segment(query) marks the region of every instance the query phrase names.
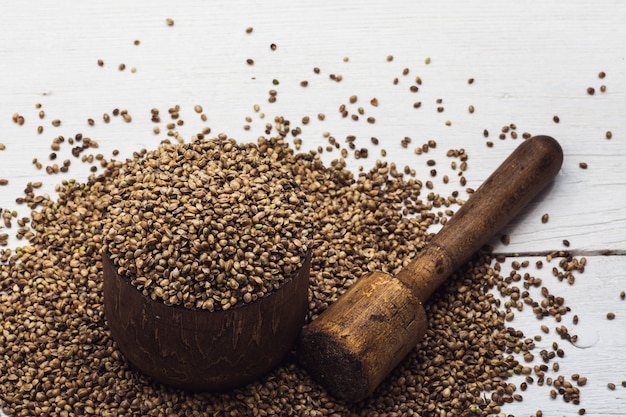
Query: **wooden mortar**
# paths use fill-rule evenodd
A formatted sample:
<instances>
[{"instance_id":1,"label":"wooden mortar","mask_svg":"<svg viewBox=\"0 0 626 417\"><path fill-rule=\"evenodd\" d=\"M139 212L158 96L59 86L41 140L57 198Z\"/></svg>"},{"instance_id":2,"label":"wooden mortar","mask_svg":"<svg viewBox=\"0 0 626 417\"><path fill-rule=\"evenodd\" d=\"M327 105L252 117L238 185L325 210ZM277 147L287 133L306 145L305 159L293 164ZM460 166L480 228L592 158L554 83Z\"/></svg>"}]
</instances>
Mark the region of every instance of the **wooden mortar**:
<instances>
[{"instance_id":1,"label":"wooden mortar","mask_svg":"<svg viewBox=\"0 0 626 417\"><path fill-rule=\"evenodd\" d=\"M112 336L122 353L135 368L158 381L176 387L197 391L230 389L255 380L276 366L293 347L304 323L308 304L308 288L311 254L310 248L306 254L302 267L278 289L255 301L223 311L192 310L179 306L169 306L145 296L129 282L128 278L118 274L114 265L107 255L103 255L104 299L105 316Z\"/></svg>"},{"instance_id":2,"label":"wooden mortar","mask_svg":"<svg viewBox=\"0 0 626 417\"><path fill-rule=\"evenodd\" d=\"M419 254L395 276L380 272L373 272L362 277L338 300L316 319L303 329L297 347L299 363L334 396L347 401L358 401L370 395L391 370L413 349L426 332L428 324L423 304L447 277L463 264L512 218L542 189L550 182L560 169L563 159L562 149L556 140L547 136L536 136L523 142L477 190Z\"/></svg>"}]
</instances>

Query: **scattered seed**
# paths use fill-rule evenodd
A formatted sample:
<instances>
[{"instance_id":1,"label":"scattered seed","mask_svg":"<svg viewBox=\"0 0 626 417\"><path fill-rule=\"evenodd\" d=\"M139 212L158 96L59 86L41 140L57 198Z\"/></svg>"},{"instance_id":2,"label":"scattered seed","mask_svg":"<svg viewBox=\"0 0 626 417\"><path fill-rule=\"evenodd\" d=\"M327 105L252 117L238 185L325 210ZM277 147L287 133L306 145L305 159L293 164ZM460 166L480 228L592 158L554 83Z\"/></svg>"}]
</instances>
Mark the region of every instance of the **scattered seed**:
<instances>
[{"instance_id":1,"label":"scattered seed","mask_svg":"<svg viewBox=\"0 0 626 417\"><path fill-rule=\"evenodd\" d=\"M580 161L579 166L582 169L586 169L588 168L588 164L585 162L581 162Z\"/></svg>"},{"instance_id":2,"label":"scattered seed","mask_svg":"<svg viewBox=\"0 0 626 417\"><path fill-rule=\"evenodd\" d=\"M120 267L140 269L150 262L163 268L161 272L169 287L175 285L170 277L205 286L208 280L180 255L173 253L180 240L195 236L184 247L217 259L202 243L212 239L224 254L242 244L245 262L229 265L232 276L198 308L225 309L260 298L267 277L259 277L261 284L252 278L258 271L246 269L254 262L271 261L281 268L298 265L295 259L272 258L273 252L264 255L264 236L276 236L299 213L285 213L291 203L279 198L280 205L260 198L256 210L243 210L248 215L246 231L229 223L236 219L235 210L242 210L238 199L253 186L254 168L239 166L229 152L241 145L263 161L263 185L271 184L280 173L297 176L297 182L287 182L284 191L297 194L307 189L308 212L319 236L314 242L298 238L296 248L309 244L315 252L311 269L311 288L307 321L316 317L363 274L374 269L395 273L426 243L430 224L443 224L461 201L456 191L447 196L436 194L432 181L419 181L408 164L401 170L388 161L377 161L370 172L359 166L359 177L344 169L345 161L337 160L328 168L318 157L325 149L295 155L281 134L302 132L284 120L276 119L265 128L281 135L244 146L218 134L222 167L211 166L209 172L230 172L222 188L215 188L200 165L204 140L180 145L165 143L156 151L137 152L127 161L108 161L101 153L84 159L100 162L104 174L82 184L77 181L61 183L58 191L61 198L25 196L22 201L33 206L36 200L41 211L33 210L33 230L46 230L20 249L19 260L0 262L0 276L8 277L0 294L0 313L6 330L0 348L0 364L12 372L0 375L3 400L19 398L28 414L63 402L89 414L121 415L142 415L152 409L166 408L169 415L214 414L221 414L232 402L251 401L256 415L277 414L291 406L295 415L320 406L330 414L349 415L351 409L331 399L290 361L281 365L267 377L248 386L257 399L243 391L217 394L219 403L152 384L126 364L109 336L102 313L101 268L98 256L105 247L136 256L117 256ZM534 303L526 290L542 279L521 276L529 261L515 261L512 266L517 275L503 278L489 256L479 254L460 277L444 284L453 290L435 294L425 308L431 320L428 334L409 355L388 388L364 406L363 414L408 415L419 413L432 415L498 415L504 402L523 400L506 378L520 373L526 378L519 388L523 391L531 384L552 386L555 396L578 402L578 394L556 376L545 378L550 366L543 364L534 371L507 355L514 351L533 361L534 341L509 326L515 308ZM129 250L137 244L135 234L150 223L145 235L161 230L162 252L151 253L149 248ZM39 365L59 362L58 355L66 355L58 370L61 379L53 381L37 376ZM168 189L173 193L162 211L147 211L142 197L156 199ZM547 294L551 304L538 307L542 313L553 307L555 317L566 312L560 298ZM180 176L150 196L165 172ZM357 159L368 157L367 148L357 149L352 135L348 144ZM508 311L502 315L500 300L487 290L504 290ZM467 153L457 151L452 156L459 158L460 174L467 169ZM183 125L178 109L174 108L168 129ZM176 294L166 302L180 302L185 307L196 307L195 303ZM128 389L109 398L106 390L112 383ZM422 155L437 147L434 140L415 148ZM165 284L143 282L147 294L157 286L164 292ZM175 213L185 212L190 220L176 223ZM340 146L328 131L329 151ZM42 312L27 308L17 311L12 305L39 306ZM221 210L218 217L204 216L206 209ZM84 366L85 357L98 361L98 367ZM203 293L188 289L181 295L201 297ZM565 355L559 347L545 358ZM290 220L273 226L268 218ZM211 204L200 204L200 197L216 200ZM11 365L14 355L19 355L20 367ZM65 161L61 167L49 167L52 173L67 167ZM458 326L458 331L450 333L450 322ZM562 328L557 334L574 339ZM157 112L152 114L154 123L161 123ZM467 381L480 381L480 386L468 386ZM90 144L83 136L71 140ZM126 120L128 112L113 111ZM427 166L435 167L435 159L427 159ZM494 392L490 401L482 391ZM197 137L210 134L208 126ZM371 143L378 146L379 139L371 136ZM103 215L106 219L104 234L101 230ZM551 369L556 372L560 366L554 361ZM1 234L0 246L9 238ZM20 289L10 291L15 281ZM256 189L267 194L267 186ZM54 252L46 250L54 241ZM138 194L124 199L133 190ZM300 119L305 126L310 117Z\"/></svg>"},{"instance_id":3,"label":"scattered seed","mask_svg":"<svg viewBox=\"0 0 626 417\"><path fill-rule=\"evenodd\" d=\"M590 95L594 95L595 93L595 89L592 87L588 87L587 90L587 94Z\"/></svg>"},{"instance_id":4,"label":"scattered seed","mask_svg":"<svg viewBox=\"0 0 626 417\"><path fill-rule=\"evenodd\" d=\"M614 320L615 318L615 313L611 312L610 312L606 314L606 318L609 320Z\"/></svg>"},{"instance_id":5,"label":"scattered seed","mask_svg":"<svg viewBox=\"0 0 626 417\"><path fill-rule=\"evenodd\" d=\"M166 18L166 24L169 26L173 26L175 22L174 21L172 18Z\"/></svg>"},{"instance_id":6,"label":"scattered seed","mask_svg":"<svg viewBox=\"0 0 626 417\"><path fill-rule=\"evenodd\" d=\"M248 32L248 34L253 32L253 27L247 27L245 31L247 34Z\"/></svg>"}]
</instances>

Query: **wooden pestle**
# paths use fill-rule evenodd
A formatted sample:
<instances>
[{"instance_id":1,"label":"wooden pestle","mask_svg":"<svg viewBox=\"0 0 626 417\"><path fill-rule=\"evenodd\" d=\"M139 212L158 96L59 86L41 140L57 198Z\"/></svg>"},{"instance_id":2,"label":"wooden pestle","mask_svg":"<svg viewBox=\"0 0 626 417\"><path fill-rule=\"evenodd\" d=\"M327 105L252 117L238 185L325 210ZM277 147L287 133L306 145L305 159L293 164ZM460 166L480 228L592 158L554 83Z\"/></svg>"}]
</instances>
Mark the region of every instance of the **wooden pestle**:
<instances>
[{"instance_id":1,"label":"wooden pestle","mask_svg":"<svg viewBox=\"0 0 626 417\"><path fill-rule=\"evenodd\" d=\"M560 169L563 159L562 149L556 140L547 136L535 136L523 142L471 196L411 262L395 276L375 271L362 277L320 316L303 329L298 342L297 353L300 364L335 397L348 401L359 401L370 395L391 370L413 349L428 328L427 317L422 305L447 277L468 260L498 231L506 224L542 189L550 182Z\"/></svg>"}]
</instances>

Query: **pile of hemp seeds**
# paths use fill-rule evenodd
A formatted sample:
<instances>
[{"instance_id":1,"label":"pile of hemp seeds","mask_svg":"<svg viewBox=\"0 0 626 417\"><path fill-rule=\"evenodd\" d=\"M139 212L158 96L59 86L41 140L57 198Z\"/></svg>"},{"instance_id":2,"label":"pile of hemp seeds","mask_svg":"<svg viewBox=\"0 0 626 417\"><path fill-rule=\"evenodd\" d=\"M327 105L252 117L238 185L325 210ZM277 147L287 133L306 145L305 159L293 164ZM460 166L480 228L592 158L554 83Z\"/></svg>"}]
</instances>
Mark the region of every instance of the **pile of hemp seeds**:
<instances>
[{"instance_id":1,"label":"pile of hemp seeds","mask_svg":"<svg viewBox=\"0 0 626 417\"><path fill-rule=\"evenodd\" d=\"M123 174L115 177L103 226L104 251L120 274L147 297L165 304L210 311L227 310L237 305L253 302L276 290L302 266L314 226L306 220L311 216L309 203L304 192L296 182L294 174L267 143L253 144L238 144L235 140L197 140L188 144L163 144L156 150L148 153L140 160L126 163Z\"/></svg>"},{"instance_id":2,"label":"pile of hemp seeds","mask_svg":"<svg viewBox=\"0 0 626 417\"><path fill-rule=\"evenodd\" d=\"M529 307L539 320L550 315L557 322L570 311L563 298L548 291L539 275L551 275L572 285L577 274L584 271L585 261L561 250L545 257L554 266L542 270L539 261L532 270L527 260L512 261L509 275L501 274L506 258L494 255L486 247L435 292L425 305L430 325L425 337L368 399L354 405L335 400L298 367L293 354L267 376L238 389L219 393L191 393L159 384L131 368L111 338L103 310L102 253L117 251L117 267L134 275L143 268L161 264L168 279L191 273L182 265L168 265L177 249L169 236L171 247L135 248L124 232L130 220L158 222L171 208L156 205L159 195L134 188L158 180L158 170L167 166L183 175L187 153L193 160L210 160L205 153L219 148L221 163L230 166L236 162L226 148L249 150L266 162L268 181L281 186L288 197L279 204L268 202L277 222L297 216L289 240L294 246L288 263L267 257L271 278L261 274L252 282L224 279L209 298L197 300L165 289L162 281L138 274L136 285L145 295L191 308L226 309L240 302L251 302L278 283L276 279L299 267L301 249L311 249L312 257L307 321L314 319L365 273L378 269L394 275L420 251L433 235L431 226L443 224L463 201L456 190L444 196L434 190L435 160L429 160L430 178L421 181L410 166L401 170L386 159L385 148L371 169L356 173L346 168L346 158L362 159L374 153L356 146L356 136L347 136L345 148L330 132L323 133L329 145L301 153L302 128L279 116L265 124L264 134L254 143L241 143L222 133L213 136L207 126L186 145L175 129L182 124L179 105L168 109L167 137L155 151L135 151L130 159L119 160L92 153L99 143L79 133L72 137L55 136L45 173L67 173L72 161L55 162L62 146L72 146L72 156L94 166L87 181L63 180L52 197L38 193L42 182L28 183L17 203L32 210L29 217L18 218L16 236L26 244L14 249L0 249L0 403L4 412L12 416L241 416L501 416L506 403L523 401L523 392L532 384L547 387L545 395L578 405L585 375L560 375L558 360L566 354L562 347L577 340L563 324L555 329L564 343L537 352L535 345L542 336L529 337L511 324L516 312ZM196 217L186 227L219 247L235 226L212 224L202 227ZM218 180L217 202L226 194L236 200L254 185L233 174ZM183 203L187 211L198 187L212 190L199 175L198 181L162 186L162 192L189 196ZM464 188L468 157L463 149L451 149L446 153ZM250 240L275 227L258 210L248 223ZM377 123L360 105L352 115L346 105L339 107L342 119ZM105 124L120 116L126 124L134 120L128 111L117 108L101 117ZM139 201L152 201L152 218L133 218ZM203 260L218 268L235 267L219 254ZM517 127L513 123L503 126L497 137L517 139ZM18 213L3 208L4 228L9 230ZM159 109L151 109L154 135L161 135ZM341 157L324 164L320 154L339 150ZM417 75L406 93L415 96L423 82ZM413 150L420 156L438 144L431 140ZM276 103L278 80L274 80L267 102ZM7 246L8 232L0 230L0 247ZM22 127L26 119L16 112L12 120ZM344 75L332 73L329 82L342 82ZM494 147L486 128L483 133L488 148ZM436 112L444 112L443 99L437 99ZM256 103L253 108L261 120L266 116ZM404 137L400 146L408 149L412 138ZM35 158L32 165L41 170L45 163ZM206 121L201 105L193 108ZM119 257L133 249L133 259ZM424 109L419 98L411 108ZM354 106L358 99L355 94L347 100ZM379 99L371 98L371 107L378 107ZM57 118L50 123L57 128L62 124ZM379 138L371 137L372 146L378 146ZM327 115L318 112L317 119L322 122ZM95 126L95 118L87 119L88 126ZM40 120L46 113L37 105ZM313 118L302 116L302 126ZM396 76L392 85L403 86ZM302 232L314 229L312 238ZM35 130L43 135L43 124ZM411 72L405 67L402 78Z\"/></svg>"},{"instance_id":3,"label":"pile of hemp seeds","mask_svg":"<svg viewBox=\"0 0 626 417\"><path fill-rule=\"evenodd\" d=\"M130 368L110 336L103 311L101 254L107 243L102 223L123 181L135 167L148 162L151 154L144 151L125 161L103 161L104 173L90 176L88 182L65 181L57 187L57 199L27 193L22 202L33 208L28 245L2 252L0 271L2 332L0 336L0 389L4 412L17 416L43 415L243 416L289 415L310 416L497 415L506 402L523 400L519 388L507 380L517 373L541 380L544 366L532 368L521 363L513 353L533 351L534 343L507 323L507 313L495 291L515 302L520 296L511 284L517 281L536 286L541 280L524 273L502 278L488 251L479 254L432 296L426 306L430 326L426 336L371 397L358 404L346 404L332 398L296 364L293 355L266 377L241 388L221 393L191 393L161 385ZM345 169L345 161L339 158L327 167L316 153L295 153L282 135L261 138L251 147L280 162L299 189L305 192L316 233L311 243L312 259L308 320L315 318L363 274L376 269L396 274L430 239L429 226L442 221L439 210L463 203L452 195L445 197L431 192L422 197L424 184L416 178L407 178L383 161L377 161L372 170L357 175ZM548 296L549 304L535 302L538 314L567 313L558 308L564 302ZM579 402L579 391L569 381L559 381L565 401ZM223 137L196 141L198 146L236 144ZM564 277L572 274L571 259L558 265ZM166 143L161 148L184 152L188 147Z\"/></svg>"}]
</instances>

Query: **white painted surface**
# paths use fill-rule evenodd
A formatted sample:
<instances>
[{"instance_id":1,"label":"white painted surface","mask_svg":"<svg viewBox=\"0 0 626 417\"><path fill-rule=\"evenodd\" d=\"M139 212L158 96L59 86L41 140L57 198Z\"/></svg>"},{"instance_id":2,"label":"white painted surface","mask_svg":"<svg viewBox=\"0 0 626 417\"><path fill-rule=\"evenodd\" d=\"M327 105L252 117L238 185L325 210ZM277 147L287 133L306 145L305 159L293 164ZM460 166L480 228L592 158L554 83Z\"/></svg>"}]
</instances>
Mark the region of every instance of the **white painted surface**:
<instances>
[{"instance_id":1,"label":"white painted surface","mask_svg":"<svg viewBox=\"0 0 626 417\"><path fill-rule=\"evenodd\" d=\"M377 135L390 161L414 167L422 180L428 177L427 159L437 160L436 190L442 193L461 188L445 154L448 149L464 147L470 157L466 176L469 187L476 188L522 139L497 139L501 127L515 122L519 131L556 136L565 150L565 165L550 190L539 197L503 232L512 235L507 248L493 241L500 253L542 254L563 248L562 239L571 241L570 251L588 258L588 268L573 287L555 283L579 318L578 335L589 344L583 349L568 348L561 372L587 374L590 383L582 391L582 405L591 416L626 415L626 390L619 383L626 378L626 364L619 361L626 346L624 327L626 305L618 297L626 264L626 213L624 196L626 145L626 61L626 3L619 0L581 1L391 1L277 1L271 2L139 1L75 2L65 0L52 2L25 1L0 4L0 141L8 147L0 153L0 178L10 179L9 185L0 188L0 206L28 213L13 203L28 181L45 181L43 190L50 193L61 178L86 178L89 167L72 158L66 145L57 160L73 159L69 175L49 177L30 163L35 156L46 166L51 138L82 133L99 141L101 153L108 157L115 148L125 157L142 148L154 148L164 136L168 108L178 104L186 125L176 128L186 140L205 126L243 140L254 140L275 115L281 115L298 125L305 114L313 121L302 129L305 149L327 144L321 133L329 130L341 143L347 134L357 135L357 146L370 148L369 159L349 162L352 168L371 165L380 154L368 139ZM546 416L575 415L579 408L549 398L544 388L504 410L517 416L530 415L541 408ZM367 113L357 122L340 118L337 108L355 93L360 98L351 111L362 105ZM516 317L514 325L534 335L540 325L531 314ZM129 110L133 123L125 123L118 117L105 125L101 115L116 108ZM153 135L150 108L162 109L161 135ZM411 151L432 138L439 147L419 157ZM424 80L418 94L407 90L417 74ZM201 103L209 120L204 124L192 108ZM11 115L17 112L27 119L23 127L11 122ZM268 89L278 90L278 102L268 104ZM486 148L483 130L488 128L494 148ZM405 135L413 139L407 151L398 146ZM47 117L40 121L34 104L41 103ZM252 108L257 102L267 117L262 121ZM246 115L254 118L249 131L243 130ZM442 98L445 111L438 114L436 99ZM329 79L331 73L343 75L340 84ZM609 323L604 316L613 310L618 317ZM326 161L338 157L337 151L323 154ZM444 172L451 176L447 187L440 181ZM608 381L619 386L614 392L605 388ZM55 117L63 122L58 128L49 124ZM370 115L377 118L372 126L363 120ZM376 96L381 104L375 108L368 104ZM548 212L551 220L543 225L540 218ZM171 28L164 23L169 16L176 21ZM595 87L596 95L587 95L586 87ZM320 112L327 116L323 123L315 118ZM37 125L44 125L44 134L36 134ZM423 102L419 110L411 106L416 100ZM607 130L614 132L611 141L604 137ZM116 69L121 62L127 65L125 72ZM600 71L607 72L604 81L597 78ZM302 80L309 80L308 88L299 87ZM475 105L475 114L467 112L468 105ZM405 67L411 69L407 77L400 74ZM601 84L608 86L605 93L598 92ZM583 161L589 165L585 171L578 166ZM97 126L86 125L91 116ZM609 250L613 256L599 256Z\"/></svg>"}]
</instances>

